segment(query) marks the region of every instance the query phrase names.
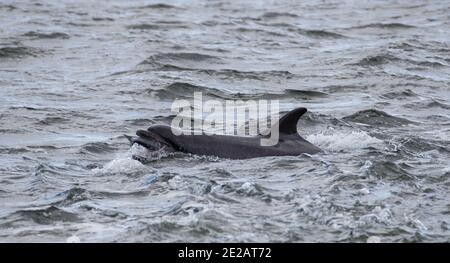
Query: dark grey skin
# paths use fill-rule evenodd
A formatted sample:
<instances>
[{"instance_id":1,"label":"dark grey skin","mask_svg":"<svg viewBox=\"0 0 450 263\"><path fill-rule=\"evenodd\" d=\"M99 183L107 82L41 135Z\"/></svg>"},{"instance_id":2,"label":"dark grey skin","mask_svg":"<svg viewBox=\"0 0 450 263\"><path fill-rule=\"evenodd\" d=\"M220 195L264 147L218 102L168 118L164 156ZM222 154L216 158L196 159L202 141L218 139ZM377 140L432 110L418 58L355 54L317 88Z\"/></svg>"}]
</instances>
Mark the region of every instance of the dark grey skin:
<instances>
[{"instance_id":1,"label":"dark grey skin","mask_svg":"<svg viewBox=\"0 0 450 263\"><path fill-rule=\"evenodd\" d=\"M322 150L304 139L297 133L297 123L299 119L307 110L306 108L298 108L289 112L279 120L279 140L277 144L272 146L261 146L261 138L268 137L271 135L261 136L246 137L223 135L174 135L170 126L164 125L154 125L145 130L140 130L136 133L138 137L127 137L133 145L135 143L142 145L151 151L156 151L164 148L170 151L177 151L199 155L215 156L223 158L236 159L243 159L270 156L296 156L303 153L314 154Z\"/></svg>"}]
</instances>

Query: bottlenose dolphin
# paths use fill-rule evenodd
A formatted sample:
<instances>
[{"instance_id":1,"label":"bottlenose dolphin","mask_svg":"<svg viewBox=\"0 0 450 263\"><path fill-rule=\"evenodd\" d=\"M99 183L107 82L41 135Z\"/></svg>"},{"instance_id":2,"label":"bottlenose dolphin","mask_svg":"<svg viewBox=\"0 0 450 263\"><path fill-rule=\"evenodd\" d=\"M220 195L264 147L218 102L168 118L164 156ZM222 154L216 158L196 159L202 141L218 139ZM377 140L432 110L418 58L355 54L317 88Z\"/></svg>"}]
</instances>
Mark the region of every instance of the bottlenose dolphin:
<instances>
[{"instance_id":1,"label":"bottlenose dolphin","mask_svg":"<svg viewBox=\"0 0 450 263\"><path fill-rule=\"evenodd\" d=\"M143 146L149 150L154 152L164 150L169 152L173 151L177 151L199 155L215 156L223 158L236 159L243 159L268 156L295 156L303 153L312 154L319 152L321 150L300 136L297 131L297 122L302 115L307 112L307 108L297 108L287 113L278 121L278 125L272 126L278 128L279 134L278 142L272 146L262 146L260 142L262 138L270 136L270 132L268 135L249 136L217 135L208 135L204 134L198 135L186 134L176 135L172 132L173 127L166 125L152 125L146 130L138 130L136 133L137 137L126 136L129 140L131 144L135 143Z\"/></svg>"}]
</instances>

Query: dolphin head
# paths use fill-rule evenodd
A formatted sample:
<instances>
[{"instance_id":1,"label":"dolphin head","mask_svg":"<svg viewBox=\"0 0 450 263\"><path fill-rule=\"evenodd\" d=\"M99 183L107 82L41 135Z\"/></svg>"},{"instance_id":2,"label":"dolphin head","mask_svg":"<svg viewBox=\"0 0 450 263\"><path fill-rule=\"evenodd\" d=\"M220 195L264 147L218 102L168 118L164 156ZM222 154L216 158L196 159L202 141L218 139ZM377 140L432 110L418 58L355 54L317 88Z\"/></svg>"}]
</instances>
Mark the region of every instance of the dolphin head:
<instances>
[{"instance_id":1,"label":"dolphin head","mask_svg":"<svg viewBox=\"0 0 450 263\"><path fill-rule=\"evenodd\" d=\"M153 157L160 155L163 152L167 153L172 152L175 150L173 145L170 139L174 136L171 130L171 126L161 125L154 125L145 130L138 130L136 133L137 137L127 136L126 137L132 145L137 144L146 148L150 152L150 156ZM133 158L138 160L143 161L141 157L133 154Z\"/></svg>"},{"instance_id":2,"label":"dolphin head","mask_svg":"<svg viewBox=\"0 0 450 263\"><path fill-rule=\"evenodd\" d=\"M173 146L170 140L173 135L171 131L171 127L164 125L154 125L145 130L138 130L135 134L139 137L134 137L129 141L133 144L136 143L152 151L160 149L164 147L173 148Z\"/></svg>"}]
</instances>

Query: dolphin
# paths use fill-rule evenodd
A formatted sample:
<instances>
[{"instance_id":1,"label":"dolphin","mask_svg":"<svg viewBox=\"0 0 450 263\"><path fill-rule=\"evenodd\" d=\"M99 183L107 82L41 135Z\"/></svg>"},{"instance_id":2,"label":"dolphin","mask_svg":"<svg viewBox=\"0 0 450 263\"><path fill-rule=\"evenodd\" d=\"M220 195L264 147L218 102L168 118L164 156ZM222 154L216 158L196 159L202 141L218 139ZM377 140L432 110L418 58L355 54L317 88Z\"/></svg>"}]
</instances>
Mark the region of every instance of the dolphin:
<instances>
[{"instance_id":1,"label":"dolphin","mask_svg":"<svg viewBox=\"0 0 450 263\"><path fill-rule=\"evenodd\" d=\"M244 159L268 156L296 156L303 153L312 154L318 153L322 150L315 146L300 136L297 131L297 123L300 117L307 112L307 108L297 108L290 111L278 120L278 125L271 126L279 128L279 140L275 145L269 146L261 146L261 139L270 136L270 130L268 135L246 136L220 135L209 135L203 134L197 135L187 134L175 135L173 132L173 127L166 125L152 125L146 130L138 130L136 133L137 137L126 136L131 144L138 144L153 152L164 150L168 152L172 152L177 151L199 155L212 156L231 159Z\"/></svg>"}]
</instances>

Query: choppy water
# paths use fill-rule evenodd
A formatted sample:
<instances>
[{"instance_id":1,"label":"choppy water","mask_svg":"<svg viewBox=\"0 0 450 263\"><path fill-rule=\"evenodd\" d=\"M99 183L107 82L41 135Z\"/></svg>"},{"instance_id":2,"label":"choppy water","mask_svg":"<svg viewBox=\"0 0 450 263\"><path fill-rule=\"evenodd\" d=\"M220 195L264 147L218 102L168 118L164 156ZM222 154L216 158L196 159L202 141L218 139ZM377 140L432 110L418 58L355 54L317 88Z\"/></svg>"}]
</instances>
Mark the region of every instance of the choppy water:
<instances>
[{"instance_id":1,"label":"choppy water","mask_svg":"<svg viewBox=\"0 0 450 263\"><path fill-rule=\"evenodd\" d=\"M19 1L1 0L0 9L0 241L65 241L73 235L84 241L190 241L273 241L277 242L342 241L364 242L373 235L387 242L417 241L421 242L450 241L450 1L163 1ZM267 97L280 99L283 111L302 106L310 109L299 125L302 135L326 151L313 156L255 158L250 160L231 160L176 154L144 165L130 158L133 152L123 135L159 122L170 122L170 105L175 98L190 98L195 90L213 98Z\"/></svg>"}]
</instances>

